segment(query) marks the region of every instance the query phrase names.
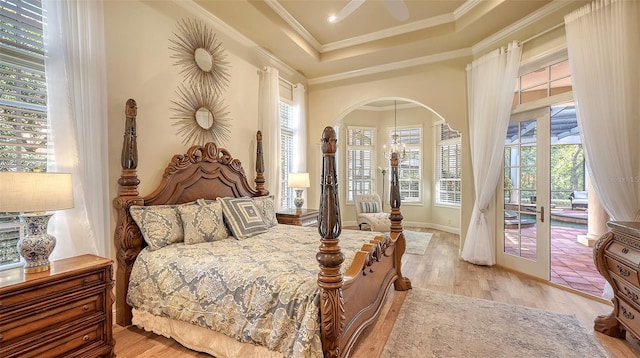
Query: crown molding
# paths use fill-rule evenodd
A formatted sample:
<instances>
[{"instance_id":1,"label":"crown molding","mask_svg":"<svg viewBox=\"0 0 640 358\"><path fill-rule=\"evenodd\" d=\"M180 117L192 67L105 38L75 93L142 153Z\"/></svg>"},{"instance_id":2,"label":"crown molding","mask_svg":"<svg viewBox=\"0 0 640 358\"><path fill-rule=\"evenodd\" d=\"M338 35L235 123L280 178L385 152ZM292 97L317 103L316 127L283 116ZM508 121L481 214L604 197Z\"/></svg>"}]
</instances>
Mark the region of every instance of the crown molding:
<instances>
[{"instance_id":1,"label":"crown molding","mask_svg":"<svg viewBox=\"0 0 640 358\"><path fill-rule=\"evenodd\" d=\"M268 6L288 24L293 28L296 33L297 33L318 52L322 52L322 44L301 24L282 6L278 0L263 0L266 5Z\"/></svg>"},{"instance_id":2,"label":"crown molding","mask_svg":"<svg viewBox=\"0 0 640 358\"><path fill-rule=\"evenodd\" d=\"M313 85L331 82L353 78L367 75L371 75L390 71L412 67L463 57L471 56L472 54L471 48L465 48L447 52L446 52L400 61L390 63L341 73L337 74L313 78L308 80L308 85Z\"/></svg>"},{"instance_id":3,"label":"crown molding","mask_svg":"<svg viewBox=\"0 0 640 358\"><path fill-rule=\"evenodd\" d=\"M272 54L232 27L198 4L191 0L187 1L182 1L178 2L182 8L199 17L203 17L210 21L216 29L226 36L232 39L240 45L256 53L262 63L253 63L260 68L266 65L270 65L278 69L280 73L285 74L290 77L299 77L300 75L296 70Z\"/></svg>"},{"instance_id":4,"label":"crown molding","mask_svg":"<svg viewBox=\"0 0 640 358\"><path fill-rule=\"evenodd\" d=\"M429 28L452 22L455 20L453 13L450 13L402 25L371 33L343 40L325 44L321 46L320 52L324 53L358 45L383 39Z\"/></svg>"},{"instance_id":5,"label":"crown molding","mask_svg":"<svg viewBox=\"0 0 640 358\"><path fill-rule=\"evenodd\" d=\"M532 13L520 20L506 27L472 46L473 55L479 53L492 46L496 43L508 38L512 34L517 32L548 16L556 12L567 4L566 0L554 0L553 2Z\"/></svg>"},{"instance_id":6,"label":"crown molding","mask_svg":"<svg viewBox=\"0 0 640 358\"><path fill-rule=\"evenodd\" d=\"M457 20L463 16L481 3L482 3L483 0L467 0L466 2L456 9L455 9L453 13L455 20Z\"/></svg>"},{"instance_id":7,"label":"crown molding","mask_svg":"<svg viewBox=\"0 0 640 358\"><path fill-rule=\"evenodd\" d=\"M451 13L445 14L427 19L421 20L375 32L339 41L322 44L301 24L280 4L278 0L264 0L265 3L311 46L320 53L324 53L379 40L437 26L455 21L482 2L482 0L469 0Z\"/></svg>"}]
</instances>

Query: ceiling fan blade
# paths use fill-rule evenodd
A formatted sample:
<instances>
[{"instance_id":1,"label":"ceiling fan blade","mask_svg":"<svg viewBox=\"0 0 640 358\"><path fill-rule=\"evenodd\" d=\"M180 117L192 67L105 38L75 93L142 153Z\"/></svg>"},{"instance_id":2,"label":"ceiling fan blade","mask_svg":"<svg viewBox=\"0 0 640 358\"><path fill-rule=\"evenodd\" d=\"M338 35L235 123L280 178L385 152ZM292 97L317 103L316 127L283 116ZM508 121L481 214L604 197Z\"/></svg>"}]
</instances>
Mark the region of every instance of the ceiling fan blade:
<instances>
[{"instance_id":1,"label":"ceiling fan blade","mask_svg":"<svg viewBox=\"0 0 640 358\"><path fill-rule=\"evenodd\" d=\"M392 14L393 17L400 21L406 21L409 17L409 12L407 7L403 0L384 0L383 2L388 11Z\"/></svg>"},{"instance_id":2,"label":"ceiling fan blade","mask_svg":"<svg viewBox=\"0 0 640 358\"><path fill-rule=\"evenodd\" d=\"M344 19L363 4L365 0L351 0L347 5L334 16L330 17L330 22L335 23L339 22Z\"/></svg>"}]
</instances>

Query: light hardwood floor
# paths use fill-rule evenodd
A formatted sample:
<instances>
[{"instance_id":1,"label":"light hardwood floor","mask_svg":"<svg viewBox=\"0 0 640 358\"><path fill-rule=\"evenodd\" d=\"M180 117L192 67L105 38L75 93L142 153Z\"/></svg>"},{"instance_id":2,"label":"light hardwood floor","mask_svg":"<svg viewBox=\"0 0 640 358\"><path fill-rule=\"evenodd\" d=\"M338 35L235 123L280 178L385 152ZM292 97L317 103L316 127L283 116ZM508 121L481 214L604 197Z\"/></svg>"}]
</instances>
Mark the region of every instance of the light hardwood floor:
<instances>
[{"instance_id":1,"label":"light hardwood floor","mask_svg":"<svg viewBox=\"0 0 640 358\"><path fill-rule=\"evenodd\" d=\"M451 293L576 315L590 329L593 325L593 320L597 315L608 314L613 310L611 305L498 267L488 267L472 265L459 259L459 236L441 231L412 228L406 228L412 230L434 232L433 237L425 255L404 255L402 273L411 279L413 287L419 287ZM115 353L120 357L152 357L157 358L192 357L210 357L206 354L194 352L181 346L174 341L133 327L124 328L114 325L114 334L116 341ZM379 357L407 293L391 291L377 322L365 331L352 353L351 357ZM624 340L608 337L594 331L594 336L606 349L612 357L640 357L640 346L637 340L629 336Z\"/></svg>"}]
</instances>

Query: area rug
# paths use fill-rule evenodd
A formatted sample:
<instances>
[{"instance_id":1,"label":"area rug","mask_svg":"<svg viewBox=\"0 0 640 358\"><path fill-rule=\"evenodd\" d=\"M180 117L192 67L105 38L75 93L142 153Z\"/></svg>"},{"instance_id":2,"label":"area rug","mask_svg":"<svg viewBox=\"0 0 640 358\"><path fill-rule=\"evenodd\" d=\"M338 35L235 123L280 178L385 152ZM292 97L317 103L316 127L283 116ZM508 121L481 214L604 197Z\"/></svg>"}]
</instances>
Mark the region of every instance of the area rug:
<instances>
[{"instance_id":1,"label":"area rug","mask_svg":"<svg viewBox=\"0 0 640 358\"><path fill-rule=\"evenodd\" d=\"M428 246L433 235L432 233L420 232L413 231L403 230L407 245L406 249L405 254L424 255Z\"/></svg>"},{"instance_id":2,"label":"area rug","mask_svg":"<svg viewBox=\"0 0 640 358\"><path fill-rule=\"evenodd\" d=\"M381 357L388 358L411 357L482 358L515 357L539 358L546 357L569 357L584 358L607 357L606 353L592 335L592 331L588 330L575 316L555 313L546 311L418 288L414 288L408 292Z\"/></svg>"}]
</instances>

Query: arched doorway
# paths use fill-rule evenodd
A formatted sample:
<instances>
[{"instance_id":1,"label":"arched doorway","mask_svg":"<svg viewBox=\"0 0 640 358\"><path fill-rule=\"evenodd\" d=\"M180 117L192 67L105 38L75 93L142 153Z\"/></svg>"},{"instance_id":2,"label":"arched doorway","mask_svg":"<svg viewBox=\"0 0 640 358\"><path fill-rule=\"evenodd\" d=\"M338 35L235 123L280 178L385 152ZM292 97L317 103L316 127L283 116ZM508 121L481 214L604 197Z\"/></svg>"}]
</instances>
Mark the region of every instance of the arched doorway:
<instances>
[{"instance_id":1,"label":"arched doorway","mask_svg":"<svg viewBox=\"0 0 640 358\"><path fill-rule=\"evenodd\" d=\"M388 210L389 196L388 153L393 141L393 136L397 134L397 143L405 154L400 170L400 183L403 207L404 225L435 228L459 234L460 220L460 144L458 144L458 158L446 158L447 166L450 162L457 167L453 172L459 178L447 178L452 181L457 180L458 193L450 196L458 199L458 205L441 205L439 198L441 176L437 174L442 172L441 158L437 150L438 141L436 134L442 124L452 133L445 121L440 115L427 106L410 99L397 97L386 97L368 100L362 103L355 104L341 114L333 124L338 133L338 168L340 195L344 225L355 225L355 215L354 198L357 194L377 193L383 198L384 206Z\"/></svg>"}]
</instances>

